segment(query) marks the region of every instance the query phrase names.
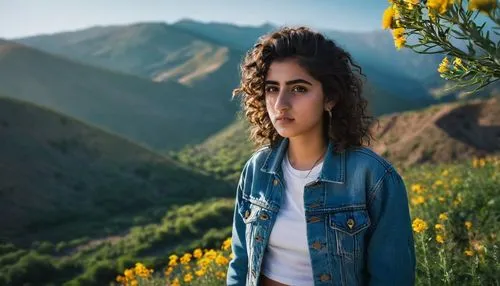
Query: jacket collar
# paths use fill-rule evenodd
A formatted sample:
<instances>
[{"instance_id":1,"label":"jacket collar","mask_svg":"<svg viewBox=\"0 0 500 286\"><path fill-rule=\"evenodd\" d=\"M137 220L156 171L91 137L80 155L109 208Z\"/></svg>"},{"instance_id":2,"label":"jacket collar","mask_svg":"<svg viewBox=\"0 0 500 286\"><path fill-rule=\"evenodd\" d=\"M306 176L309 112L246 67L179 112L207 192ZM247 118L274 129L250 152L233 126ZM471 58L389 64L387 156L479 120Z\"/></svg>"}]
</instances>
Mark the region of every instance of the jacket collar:
<instances>
[{"instance_id":1,"label":"jacket collar","mask_svg":"<svg viewBox=\"0 0 500 286\"><path fill-rule=\"evenodd\" d=\"M330 139L328 146L326 156L323 162L323 166L319 176L319 181L334 183L345 183L345 150L341 152L336 152L334 149L334 144ZM268 155L261 169L261 171L272 174L277 174L278 170L281 170L281 162L287 150L289 142L289 138L283 138L275 148L271 148L271 151Z\"/></svg>"}]
</instances>

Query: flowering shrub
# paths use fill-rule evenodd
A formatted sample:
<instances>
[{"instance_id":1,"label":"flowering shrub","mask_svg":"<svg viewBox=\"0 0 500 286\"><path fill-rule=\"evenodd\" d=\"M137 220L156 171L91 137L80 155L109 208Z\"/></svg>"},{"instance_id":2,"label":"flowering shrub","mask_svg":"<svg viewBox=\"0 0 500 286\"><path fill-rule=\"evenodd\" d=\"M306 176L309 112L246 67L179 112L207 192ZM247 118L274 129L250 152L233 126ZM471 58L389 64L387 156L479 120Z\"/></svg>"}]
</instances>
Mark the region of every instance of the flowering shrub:
<instances>
[{"instance_id":1,"label":"flowering shrub","mask_svg":"<svg viewBox=\"0 0 500 286\"><path fill-rule=\"evenodd\" d=\"M440 53L446 55L437 69L441 76L456 83L454 88L474 88L463 94L470 94L500 79L500 56L498 52L499 42L493 40L499 38L500 11L496 0L429 0L425 1L415 0L389 0L389 7L384 11L382 19L382 28L392 30L396 49L407 47L418 53L427 54L435 54ZM484 23L480 24L480 19L484 19ZM481 13L482 17L478 17Z\"/></svg>"}]
</instances>

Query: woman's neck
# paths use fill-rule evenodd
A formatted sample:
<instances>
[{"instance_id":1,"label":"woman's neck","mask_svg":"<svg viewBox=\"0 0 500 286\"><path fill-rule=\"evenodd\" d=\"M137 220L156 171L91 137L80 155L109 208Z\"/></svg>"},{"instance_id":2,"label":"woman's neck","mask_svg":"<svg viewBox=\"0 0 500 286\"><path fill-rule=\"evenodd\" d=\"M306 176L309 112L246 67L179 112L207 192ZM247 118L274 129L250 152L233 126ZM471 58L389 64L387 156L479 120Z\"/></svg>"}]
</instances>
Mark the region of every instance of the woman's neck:
<instances>
[{"instance_id":1,"label":"woman's neck","mask_svg":"<svg viewBox=\"0 0 500 286\"><path fill-rule=\"evenodd\" d=\"M309 137L303 136L289 138L288 153L289 161L295 169L302 170L310 170L316 164L322 160L328 146L326 141L323 137L319 136L313 136Z\"/></svg>"}]
</instances>

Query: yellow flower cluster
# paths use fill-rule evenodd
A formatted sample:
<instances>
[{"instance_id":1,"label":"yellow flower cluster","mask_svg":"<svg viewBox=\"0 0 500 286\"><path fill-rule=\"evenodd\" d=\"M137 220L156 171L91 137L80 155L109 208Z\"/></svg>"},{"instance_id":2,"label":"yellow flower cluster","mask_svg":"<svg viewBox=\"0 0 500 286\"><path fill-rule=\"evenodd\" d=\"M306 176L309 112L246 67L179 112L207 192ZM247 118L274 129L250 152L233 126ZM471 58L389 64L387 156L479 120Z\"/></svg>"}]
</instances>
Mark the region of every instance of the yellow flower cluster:
<instances>
[{"instance_id":1,"label":"yellow flower cluster","mask_svg":"<svg viewBox=\"0 0 500 286\"><path fill-rule=\"evenodd\" d=\"M426 4L430 14L429 15L435 14L436 12L440 14L444 14L448 11L449 7L453 5L455 1L453 0L428 0Z\"/></svg>"},{"instance_id":2,"label":"yellow flower cluster","mask_svg":"<svg viewBox=\"0 0 500 286\"><path fill-rule=\"evenodd\" d=\"M450 70L449 67L450 64L448 59L446 56L439 65L438 70L438 71L440 74L444 74L448 72Z\"/></svg>"},{"instance_id":3,"label":"yellow flower cluster","mask_svg":"<svg viewBox=\"0 0 500 286\"><path fill-rule=\"evenodd\" d=\"M169 284L166 285L180 285L181 280L185 284L190 284L199 285L201 282L197 279L203 279L204 283L208 283L209 280L219 281L224 280L226 276L227 266L232 256L230 253L231 247L231 238L227 238L223 243L220 251L212 249L203 249L197 248L191 253L185 253L180 258L174 254L169 257L170 262L165 272L165 276ZM179 266L177 260L179 260L181 268L176 266Z\"/></svg>"},{"instance_id":4,"label":"yellow flower cluster","mask_svg":"<svg viewBox=\"0 0 500 286\"><path fill-rule=\"evenodd\" d=\"M164 273L166 279L167 285L176 286L188 284L199 285L200 283L217 284L225 280L228 265L230 260L233 256L231 252L231 238L227 238L221 246L221 250L207 249L203 250L199 248L195 249L192 253L186 253L179 257L175 254L169 255L169 261ZM143 285L152 279L153 270L146 267L140 263L136 263L135 267L125 270L123 275L116 276L117 282L124 286L136 286ZM203 279L201 283L199 279Z\"/></svg>"},{"instance_id":5,"label":"yellow flower cluster","mask_svg":"<svg viewBox=\"0 0 500 286\"><path fill-rule=\"evenodd\" d=\"M146 267L141 263L137 263L136 262L135 267L127 269L124 270L124 276L120 275L116 277L116 281L122 285L127 286L134 286L138 285L138 278L149 279L154 271L153 270Z\"/></svg>"},{"instance_id":6,"label":"yellow flower cluster","mask_svg":"<svg viewBox=\"0 0 500 286\"><path fill-rule=\"evenodd\" d=\"M401 27L400 20L401 16L400 7L395 3L388 1L392 3L384 12L382 20L382 25L383 29L392 29L394 43L396 48L399 50L406 44L405 29ZM409 6L414 7L412 6L418 4L418 0L410 0L412 1L407 1ZM396 23L395 27L393 23Z\"/></svg>"}]
</instances>

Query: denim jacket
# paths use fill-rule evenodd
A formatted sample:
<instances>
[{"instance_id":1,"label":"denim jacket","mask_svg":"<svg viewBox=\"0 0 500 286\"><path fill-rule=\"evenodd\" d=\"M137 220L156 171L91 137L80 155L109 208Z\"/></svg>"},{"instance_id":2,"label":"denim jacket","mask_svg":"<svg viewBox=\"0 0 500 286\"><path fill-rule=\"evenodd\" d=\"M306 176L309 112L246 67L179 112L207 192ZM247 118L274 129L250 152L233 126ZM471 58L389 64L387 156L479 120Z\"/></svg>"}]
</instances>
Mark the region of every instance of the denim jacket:
<instances>
[{"instance_id":1,"label":"denim jacket","mask_svg":"<svg viewBox=\"0 0 500 286\"><path fill-rule=\"evenodd\" d=\"M313 272L314 285L395 285L399 286L414 285L416 264L414 242L406 190L403 180L391 164L366 147L348 148L341 152L334 151L334 143L330 142L319 178L304 187L304 204L309 254ZM288 146L288 139L284 137L276 148L265 147L254 153L243 168L237 188L232 234L232 247L233 257L229 264L227 275L227 285L259 285L259 280L263 258L273 226L279 211L284 187L281 163Z\"/></svg>"}]
</instances>

